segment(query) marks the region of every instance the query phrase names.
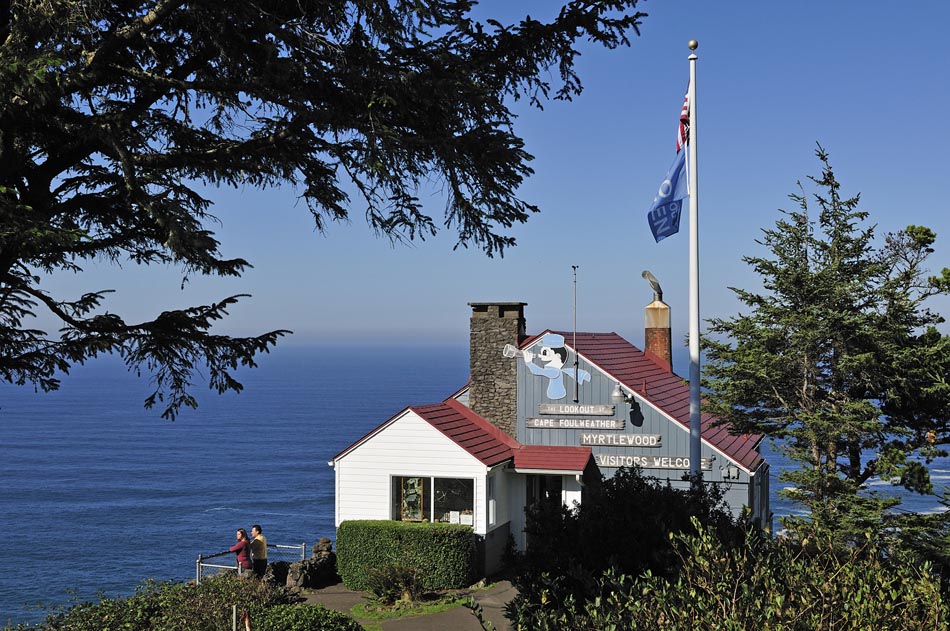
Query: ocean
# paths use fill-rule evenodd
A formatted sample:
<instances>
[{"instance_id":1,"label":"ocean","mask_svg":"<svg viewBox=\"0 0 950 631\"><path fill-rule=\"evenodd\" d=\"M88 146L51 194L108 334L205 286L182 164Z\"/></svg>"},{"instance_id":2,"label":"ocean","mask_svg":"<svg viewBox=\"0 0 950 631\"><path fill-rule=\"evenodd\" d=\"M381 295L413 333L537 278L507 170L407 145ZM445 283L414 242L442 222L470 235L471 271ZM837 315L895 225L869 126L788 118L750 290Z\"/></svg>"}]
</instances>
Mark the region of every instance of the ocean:
<instances>
[{"instance_id":1,"label":"ocean","mask_svg":"<svg viewBox=\"0 0 950 631\"><path fill-rule=\"evenodd\" d=\"M246 391L219 396L196 384L200 408L184 411L174 423L161 419L159 410L143 410L142 401L149 392L149 380L131 375L118 360L107 357L74 369L55 393L35 393L32 388L0 384L0 516L8 564L0 576L0 623L41 621L49 607L94 599L99 595L129 595L143 579L184 580L193 579L197 555L225 551L234 541L234 530L260 522L270 543L312 545L322 536L334 538L334 477L327 462L340 451L408 405L441 401L464 385L468 376L468 348L304 348L286 347L261 358L259 368L238 373ZM777 497L782 457L772 452L771 506L777 517L795 512L795 506ZM938 509L934 498L907 497L903 508L922 512ZM932 468L937 485L950 482L950 463L937 461Z\"/></svg>"},{"instance_id":2,"label":"ocean","mask_svg":"<svg viewBox=\"0 0 950 631\"><path fill-rule=\"evenodd\" d=\"M198 385L199 409L184 411L174 423L161 419L159 410L143 410L142 402L149 392L149 378L135 378L118 360L106 357L73 370L56 393L35 393L31 387L0 386L0 516L8 564L0 576L0 624L42 620L46 611L35 604L60 605L104 595L129 594L143 578L185 580L194 577L196 556L222 551L234 543L234 530L260 523L270 543L312 545L322 536L334 538L334 477L327 460L406 406L441 401L467 383L469 349L320 349L280 348L261 358L259 368L238 373L246 391L219 396Z\"/></svg>"}]
</instances>

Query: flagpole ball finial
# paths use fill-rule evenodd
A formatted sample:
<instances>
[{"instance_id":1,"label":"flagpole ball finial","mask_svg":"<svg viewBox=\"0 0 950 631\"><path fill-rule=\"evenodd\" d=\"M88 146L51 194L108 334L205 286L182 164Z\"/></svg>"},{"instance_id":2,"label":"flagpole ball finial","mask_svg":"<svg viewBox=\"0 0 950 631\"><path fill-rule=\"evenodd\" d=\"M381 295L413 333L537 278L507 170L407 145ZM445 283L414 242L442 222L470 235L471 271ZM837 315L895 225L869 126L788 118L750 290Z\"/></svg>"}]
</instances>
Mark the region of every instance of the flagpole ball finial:
<instances>
[{"instance_id":1,"label":"flagpole ball finial","mask_svg":"<svg viewBox=\"0 0 950 631\"><path fill-rule=\"evenodd\" d=\"M689 40L688 45L689 49L695 51L698 47L698 41L696 40Z\"/></svg>"}]
</instances>

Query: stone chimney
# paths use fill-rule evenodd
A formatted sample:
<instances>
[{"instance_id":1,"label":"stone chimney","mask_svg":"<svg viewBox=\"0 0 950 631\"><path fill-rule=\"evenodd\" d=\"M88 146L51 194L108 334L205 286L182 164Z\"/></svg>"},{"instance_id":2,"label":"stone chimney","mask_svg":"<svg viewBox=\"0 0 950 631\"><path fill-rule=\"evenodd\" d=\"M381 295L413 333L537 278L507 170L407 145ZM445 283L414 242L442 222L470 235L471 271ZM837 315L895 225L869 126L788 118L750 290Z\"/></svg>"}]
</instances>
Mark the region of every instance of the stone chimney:
<instances>
[{"instance_id":1,"label":"stone chimney","mask_svg":"<svg viewBox=\"0 0 950 631\"><path fill-rule=\"evenodd\" d=\"M654 291L654 300L646 306L644 314L645 320L645 350L653 354L655 359L665 366L670 371L672 366L671 343L671 329L670 308L662 299L662 291L658 282L650 273L645 271L642 276L649 281Z\"/></svg>"},{"instance_id":2,"label":"stone chimney","mask_svg":"<svg viewBox=\"0 0 950 631\"><path fill-rule=\"evenodd\" d=\"M511 436L516 438L517 428L517 366L515 358L507 358L502 354L506 344L517 346L526 336L524 309L526 302L474 302L468 303L472 310L470 325L470 379L469 404L473 411Z\"/></svg>"}]
</instances>

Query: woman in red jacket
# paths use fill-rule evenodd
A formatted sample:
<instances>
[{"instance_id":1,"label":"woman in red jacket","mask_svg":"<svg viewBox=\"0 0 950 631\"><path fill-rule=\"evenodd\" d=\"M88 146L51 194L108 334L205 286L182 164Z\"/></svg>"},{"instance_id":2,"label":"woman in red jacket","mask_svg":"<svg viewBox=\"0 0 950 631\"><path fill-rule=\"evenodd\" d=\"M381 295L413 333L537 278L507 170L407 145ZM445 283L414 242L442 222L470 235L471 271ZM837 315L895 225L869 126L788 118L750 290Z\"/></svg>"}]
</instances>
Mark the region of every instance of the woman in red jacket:
<instances>
[{"instance_id":1,"label":"woman in red jacket","mask_svg":"<svg viewBox=\"0 0 950 631\"><path fill-rule=\"evenodd\" d=\"M252 570L251 549L249 538L245 529L241 528L236 531L236 543L228 550L236 553L238 563L243 570Z\"/></svg>"}]
</instances>

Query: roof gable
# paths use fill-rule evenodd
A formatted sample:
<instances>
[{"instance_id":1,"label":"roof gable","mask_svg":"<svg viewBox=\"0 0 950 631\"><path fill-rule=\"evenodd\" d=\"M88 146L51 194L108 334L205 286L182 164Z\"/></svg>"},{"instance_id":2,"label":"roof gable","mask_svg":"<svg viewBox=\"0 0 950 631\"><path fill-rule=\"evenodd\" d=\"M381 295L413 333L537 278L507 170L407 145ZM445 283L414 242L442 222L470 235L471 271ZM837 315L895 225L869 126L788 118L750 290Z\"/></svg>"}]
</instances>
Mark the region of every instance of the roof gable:
<instances>
[{"instance_id":1,"label":"roof gable","mask_svg":"<svg viewBox=\"0 0 950 631\"><path fill-rule=\"evenodd\" d=\"M410 409L474 457L487 466L493 466L512 458L513 450L517 450L521 445L518 441L509 436L462 404L451 398L440 403L424 406L411 406Z\"/></svg>"},{"instance_id":2,"label":"roof gable","mask_svg":"<svg viewBox=\"0 0 950 631\"><path fill-rule=\"evenodd\" d=\"M520 447L520 443L477 415L462 404L451 398L443 402L421 406L408 406L334 456L328 463L332 466L334 462L344 457L404 417L410 412L427 423L486 466L492 466L511 459L514 450Z\"/></svg>"}]
</instances>

